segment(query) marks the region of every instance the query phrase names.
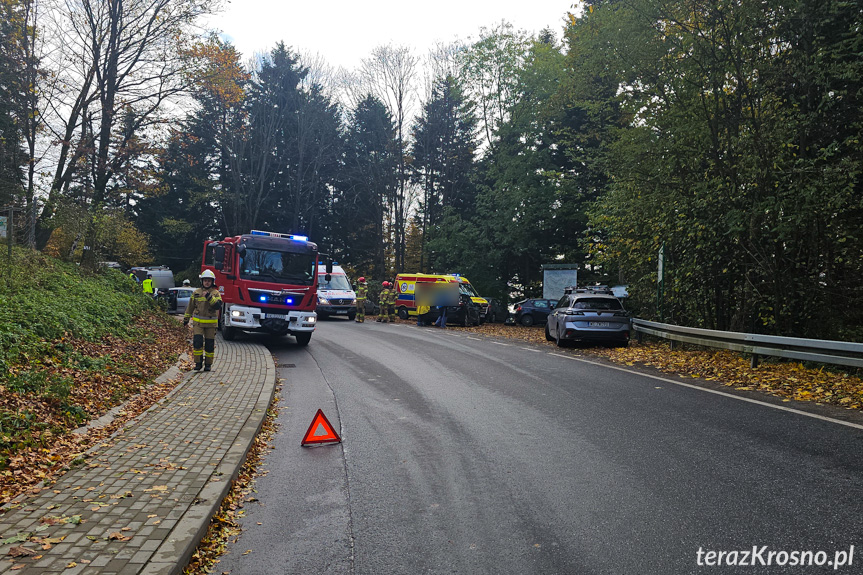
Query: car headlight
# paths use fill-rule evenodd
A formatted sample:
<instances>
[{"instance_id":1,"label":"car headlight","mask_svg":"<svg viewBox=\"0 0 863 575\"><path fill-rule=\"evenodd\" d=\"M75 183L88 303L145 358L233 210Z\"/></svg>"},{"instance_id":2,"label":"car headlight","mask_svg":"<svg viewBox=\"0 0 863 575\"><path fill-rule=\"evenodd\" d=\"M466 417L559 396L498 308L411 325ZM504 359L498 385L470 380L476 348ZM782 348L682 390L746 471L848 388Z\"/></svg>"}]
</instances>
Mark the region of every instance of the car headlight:
<instances>
[{"instance_id":1,"label":"car headlight","mask_svg":"<svg viewBox=\"0 0 863 575\"><path fill-rule=\"evenodd\" d=\"M316 316L310 316L302 320L306 323L316 323Z\"/></svg>"},{"instance_id":2,"label":"car headlight","mask_svg":"<svg viewBox=\"0 0 863 575\"><path fill-rule=\"evenodd\" d=\"M318 303L321 304L325 305L329 305L329 300L323 297L319 296L318 299Z\"/></svg>"},{"instance_id":3,"label":"car headlight","mask_svg":"<svg viewBox=\"0 0 863 575\"><path fill-rule=\"evenodd\" d=\"M356 305L356 299L352 299L351 301L351 305Z\"/></svg>"},{"instance_id":4,"label":"car headlight","mask_svg":"<svg viewBox=\"0 0 863 575\"><path fill-rule=\"evenodd\" d=\"M243 315L244 314L240 311L234 310L231 311L231 316L234 317L242 317Z\"/></svg>"}]
</instances>

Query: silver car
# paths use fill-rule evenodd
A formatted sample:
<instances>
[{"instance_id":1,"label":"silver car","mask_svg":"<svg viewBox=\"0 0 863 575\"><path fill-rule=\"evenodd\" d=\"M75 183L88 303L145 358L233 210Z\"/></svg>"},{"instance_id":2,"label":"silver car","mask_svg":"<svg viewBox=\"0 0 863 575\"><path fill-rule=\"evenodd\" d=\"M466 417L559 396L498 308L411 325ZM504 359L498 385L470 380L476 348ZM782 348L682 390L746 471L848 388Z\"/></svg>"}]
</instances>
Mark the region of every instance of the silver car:
<instances>
[{"instance_id":1,"label":"silver car","mask_svg":"<svg viewBox=\"0 0 863 575\"><path fill-rule=\"evenodd\" d=\"M616 296L589 292L565 294L556 304L552 313L548 315L545 331L546 340L555 341L559 347L570 341L592 341L609 342L624 346L628 345L630 333L630 316Z\"/></svg>"},{"instance_id":2,"label":"silver car","mask_svg":"<svg viewBox=\"0 0 863 575\"><path fill-rule=\"evenodd\" d=\"M188 287L173 287L168 290L170 292L169 301L169 307L168 312L172 314L184 314L189 302L190 298L194 291L194 288Z\"/></svg>"}]
</instances>

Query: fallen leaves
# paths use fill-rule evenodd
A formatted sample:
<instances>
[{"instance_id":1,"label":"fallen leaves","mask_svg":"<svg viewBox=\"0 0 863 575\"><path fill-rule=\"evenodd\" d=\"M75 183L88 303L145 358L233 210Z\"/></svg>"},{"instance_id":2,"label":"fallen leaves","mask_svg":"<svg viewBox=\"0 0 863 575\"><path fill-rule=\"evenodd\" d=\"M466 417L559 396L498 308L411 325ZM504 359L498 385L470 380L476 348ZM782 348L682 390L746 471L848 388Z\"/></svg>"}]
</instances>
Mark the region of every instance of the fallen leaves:
<instances>
[{"instance_id":1,"label":"fallen leaves","mask_svg":"<svg viewBox=\"0 0 863 575\"><path fill-rule=\"evenodd\" d=\"M38 551L22 546L14 546L8 551L7 555L13 558L28 557L34 556L38 554Z\"/></svg>"},{"instance_id":2,"label":"fallen leaves","mask_svg":"<svg viewBox=\"0 0 863 575\"><path fill-rule=\"evenodd\" d=\"M76 515L67 517L65 514L61 516L44 516L40 519L40 523L47 525L75 524L80 524L84 522L80 515Z\"/></svg>"},{"instance_id":3,"label":"fallen leaves","mask_svg":"<svg viewBox=\"0 0 863 575\"><path fill-rule=\"evenodd\" d=\"M127 541L131 539L131 537L129 537L120 532L113 532L108 536L108 540Z\"/></svg>"},{"instance_id":4,"label":"fallen leaves","mask_svg":"<svg viewBox=\"0 0 863 575\"><path fill-rule=\"evenodd\" d=\"M112 434L163 397L176 386L177 380L154 385L151 381L173 364L177 356L189 347L186 332L176 320L156 313L139 318L140 332L152 335L152 341L126 340L110 336L98 342L64 338L62 345L77 362L65 361L59 356L28 366L15 366L9 371L41 370L50 375L66 377L74 381L64 402L36 393L17 393L0 386L0 411L27 413L40 424L21 435L0 437L0 464L4 452L7 456L5 466L0 466L0 504L7 503L18 496L37 493L40 483L53 481L77 462L84 462L82 454ZM125 400L124 408L109 425L78 434L71 433L80 423L67 415L70 405L78 412L98 417ZM94 361L100 361L101 369L95 370L83 367Z\"/></svg>"},{"instance_id":5,"label":"fallen leaves","mask_svg":"<svg viewBox=\"0 0 863 575\"><path fill-rule=\"evenodd\" d=\"M241 530L238 521L244 502L259 501L254 497L248 497L253 491L254 479L264 473L259 468L263 456L271 448L269 444L277 429L276 421L280 396L281 384L278 383L274 397L267 411L267 415L260 431L254 440L245 461L222 504L220 509L211 521L207 532L196 549L189 564L182 573L186 575L205 575L211 573L219 558L224 552L230 537L238 535ZM249 549L244 555L253 552Z\"/></svg>"},{"instance_id":6,"label":"fallen leaves","mask_svg":"<svg viewBox=\"0 0 863 575\"><path fill-rule=\"evenodd\" d=\"M690 346L671 350L667 342L651 342L642 344L632 341L628 348L611 348L601 345L585 345L558 351L603 357L614 362L629 366L643 365L683 377L711 381L742 391L756 391L781 397L785 400L813 401L858 410L863 409L863 379L824 367L812 368L798 362L784 361L762 357L762 362L755 370L751 367L749 358L735 352ZM462 332L524 341L558 349L553 342L546 341L543 327L506 326L501 324L485 324L477 327L457 328Z\"/></svg>"}]
</instances>

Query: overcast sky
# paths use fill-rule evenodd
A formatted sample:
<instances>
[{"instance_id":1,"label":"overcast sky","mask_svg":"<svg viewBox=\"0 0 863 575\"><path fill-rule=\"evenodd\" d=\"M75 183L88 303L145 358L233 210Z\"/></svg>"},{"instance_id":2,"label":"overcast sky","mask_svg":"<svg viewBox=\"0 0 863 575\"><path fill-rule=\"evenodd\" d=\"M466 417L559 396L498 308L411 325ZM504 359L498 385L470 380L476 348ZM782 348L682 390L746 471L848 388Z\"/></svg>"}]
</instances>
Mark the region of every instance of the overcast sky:
<instances>
[{"instance_id":1,"label":"overcast sky","mask_svg":"<svg viewBox=\"0 0 863 575\"><path fill-rule=\"evenodd\" d=\"M523 31L536 32L549 26L560 39L565 13L570 10L574 0L428 0L423 2L407 0L368 0L362 1L330 0L232 0L209 25L217 29L240 50L247 61L254 53L268 51L280 40L295 51L309 55L320 54L331 67L353 69L377 46L390 43L412 47L418 56L424 56L435 43L476 38L481 27L492 27L504 19Z\"/></svg>"}]
</instances>

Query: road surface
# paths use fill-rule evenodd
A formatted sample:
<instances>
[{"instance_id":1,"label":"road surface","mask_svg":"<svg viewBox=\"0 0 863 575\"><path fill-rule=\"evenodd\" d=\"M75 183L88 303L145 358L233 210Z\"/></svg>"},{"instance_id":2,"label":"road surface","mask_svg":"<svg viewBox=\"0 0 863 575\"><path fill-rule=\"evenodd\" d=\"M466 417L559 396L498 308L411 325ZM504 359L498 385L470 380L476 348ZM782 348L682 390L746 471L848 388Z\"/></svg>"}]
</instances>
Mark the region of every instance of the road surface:
<instances>
[{"instance_id":1,"label":"road surface","mask_svg":"<svg viewBox=\"0 0 863 575\"><path fill-rule=\"evenodd\" d=\"M479 337L451 329L332 320L321 322L309 346L301 349L288 337L270 344L284 382L275 448L266 458L254 502L246 504L242 535L214 571L238 574L510 574L863 573L863 426L856 427L679 385L668 376L655 376L579 359L574 353L512 340ZM344 439L340 445L304 449L299 443L320 407Z\"/></svg>"}]
</instances>

